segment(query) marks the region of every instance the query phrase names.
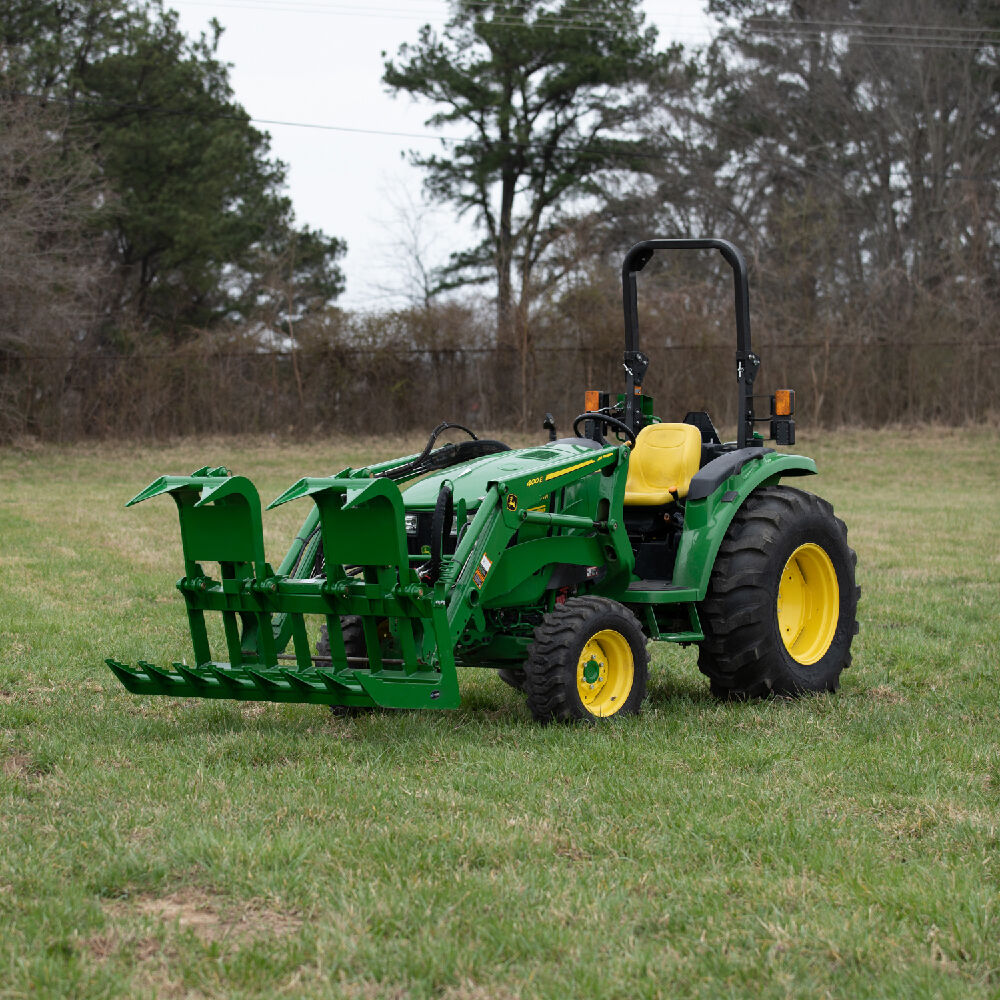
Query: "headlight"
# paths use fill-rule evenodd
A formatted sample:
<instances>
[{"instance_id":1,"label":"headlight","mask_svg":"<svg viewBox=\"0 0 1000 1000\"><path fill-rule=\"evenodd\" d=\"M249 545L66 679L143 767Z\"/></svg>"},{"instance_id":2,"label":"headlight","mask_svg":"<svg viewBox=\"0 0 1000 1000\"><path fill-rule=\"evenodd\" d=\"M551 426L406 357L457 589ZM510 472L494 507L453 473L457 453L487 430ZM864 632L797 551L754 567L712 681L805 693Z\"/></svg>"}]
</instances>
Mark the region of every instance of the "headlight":
<instances>
[{"instance_id":1,"label":"headlight","mask_svg":"<svg viewBox=\"0 0 1000 1000\"><path fill-rule=\"evenodd\" d=\"M417 531L417 514L405 514L404 517L405 533L408 535L415 535Z\"/></svg>"}]
</instances>

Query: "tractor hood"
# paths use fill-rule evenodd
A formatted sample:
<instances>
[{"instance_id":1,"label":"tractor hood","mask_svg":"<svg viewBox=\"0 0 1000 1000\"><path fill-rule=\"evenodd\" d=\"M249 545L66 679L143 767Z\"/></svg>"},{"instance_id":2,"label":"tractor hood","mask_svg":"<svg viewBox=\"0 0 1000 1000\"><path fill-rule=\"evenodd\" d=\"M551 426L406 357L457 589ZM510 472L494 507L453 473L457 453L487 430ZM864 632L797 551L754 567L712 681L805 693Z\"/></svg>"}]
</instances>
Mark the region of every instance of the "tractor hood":
<instances>
[{"instance_id":1,"label":"tractor hood","mask_svg":"<svg viewBox=\"0 0 1000 1000\"><path fill-rule=\"evenodd\" d=\"M463 498L470 509L476 507L492 483L501 482L508 478L529 474L533 468L564 460L568 461L602 447L595 442L581 438L567 438L528 448L506 451L472 460L429 475L411 484L402 492L406 509L434 509L443 481L451 482L455 501Z\"/></svg>"}]
</instances>

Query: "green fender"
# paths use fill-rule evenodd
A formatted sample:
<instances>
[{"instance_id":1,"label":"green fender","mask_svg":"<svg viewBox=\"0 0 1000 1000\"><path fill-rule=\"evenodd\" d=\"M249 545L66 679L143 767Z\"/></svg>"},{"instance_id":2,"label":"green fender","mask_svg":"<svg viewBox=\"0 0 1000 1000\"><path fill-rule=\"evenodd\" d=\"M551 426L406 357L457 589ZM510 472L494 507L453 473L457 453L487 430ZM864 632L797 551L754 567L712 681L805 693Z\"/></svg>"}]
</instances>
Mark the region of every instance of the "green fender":
<instances>
[{"instance_id":1,"label":"green fender","mask_svg":"<svg viewBox=\"0 0 1000 1000\"><path fill-rule=\"evenodd\" d=\"M699 601L704 599L719 548L731 522L749 495L757 488L776 484L783 477L811 475L817 472L814 460L803 456L770 452L751 456L737 469L712 488L711 493L703 498L688 499L685 508L685 524L679 545L672 582L674 587L688 589L696 593L693 599ZM725 462L733 464L731 455L716 460L725 471ZM696 493L696 481L692 479L692 493ZM712 463L701 472L709 472Z\"/></svg>"}]
</instances>

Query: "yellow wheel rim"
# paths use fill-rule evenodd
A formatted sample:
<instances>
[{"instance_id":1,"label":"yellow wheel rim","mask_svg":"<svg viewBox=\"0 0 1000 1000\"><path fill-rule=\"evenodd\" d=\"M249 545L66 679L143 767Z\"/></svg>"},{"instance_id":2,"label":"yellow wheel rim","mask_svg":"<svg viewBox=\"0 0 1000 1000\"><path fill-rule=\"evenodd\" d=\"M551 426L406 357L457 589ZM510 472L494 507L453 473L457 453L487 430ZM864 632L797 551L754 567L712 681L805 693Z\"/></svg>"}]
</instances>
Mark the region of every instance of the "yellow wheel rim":
<instances>
[{"instance_id":1,"label":"yellow wheel rim","mask_svg":"<svg viewBox=\"0 0 1000 1000\"><path fill-rule=\"evenodd\" d=\"M626 702L634 681L634 662L631 648L628 642L619 632L612 630L602 630L594 635L584 646L579 658L577 672L577 687L580 698L585 708L594 716L605 717L615 714Z\"/></svg>"},{"instance_id":2,"label":"yellow wheel rim","mask_svg":"<svg viewBox=\"0 0 1000 1000\"><path fill-rule=\"evenodd\" d=\"M836 572L830 557L822 547L814 543L800 545L791 555L782 572L777 595L777 615L779 630L786 649L793 659L803 665L812 665L823 657L833 641L839 617L839 587Z\"/></svg>"}]
</instances>

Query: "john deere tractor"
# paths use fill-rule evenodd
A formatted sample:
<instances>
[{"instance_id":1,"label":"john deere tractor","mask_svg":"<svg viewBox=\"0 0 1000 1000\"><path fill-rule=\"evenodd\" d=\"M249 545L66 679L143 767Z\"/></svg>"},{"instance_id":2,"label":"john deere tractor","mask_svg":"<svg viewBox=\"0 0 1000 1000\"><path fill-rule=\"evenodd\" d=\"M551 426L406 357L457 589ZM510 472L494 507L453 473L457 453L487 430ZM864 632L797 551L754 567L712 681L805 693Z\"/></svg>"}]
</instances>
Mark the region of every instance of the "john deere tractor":
<instances>
[{"instance_id":1,"label":"john deere tractor","mask_svg":"<svg viewBox=\"0 0 1000 1000\"><path fill-rule=\"evenodd\" d=\"M745 259L732 243L719 239L657 239L632 246L623 263L626 384L622 393L590 392L570 437L557 438L553 425L544 444L515 450L460 429L469 439L437 446L440 424L421 453L297 482L269 505L311 500L304 523L277 569L265 559L259 494L249 479L207 466L188 476L163 476L129 501L129 505L168 493L178 506L185 571L177 585L186 605L194 655L169 667L106 661L128 690L140 694L324 704L346 714L373 708L453 708L460 703L457 666L492 668L523 693L536 720L593 720L638 713L646 695L649 641L699 644L699 666L720 698L792 695L835 690L858 628L854 553L829 503L786 482L816 473L812 459L767 448L759 424L778 445L794 444L794 393L774 392L766 417L755 416L753 385L760 361L751 348ZM738 422L736 441L723 442L706 412L690 412L679 422L661 421L642 387L649 360L639 347L636 277L656 252L717 250L733 270L735 295ZM205 616L220 613L226 657L213 654Z\"/></svg>"}]
</instances>

